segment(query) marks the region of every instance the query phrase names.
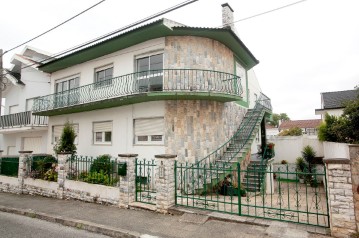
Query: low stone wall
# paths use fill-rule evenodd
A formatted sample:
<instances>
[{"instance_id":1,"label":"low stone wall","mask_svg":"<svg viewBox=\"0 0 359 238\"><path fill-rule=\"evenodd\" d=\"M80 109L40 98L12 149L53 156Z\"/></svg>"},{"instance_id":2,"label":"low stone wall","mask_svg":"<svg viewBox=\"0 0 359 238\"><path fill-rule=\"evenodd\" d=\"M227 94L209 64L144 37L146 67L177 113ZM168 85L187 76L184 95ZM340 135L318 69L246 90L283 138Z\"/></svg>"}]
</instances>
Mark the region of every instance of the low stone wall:
<instances>
[{"instance_id":1,"label":"low stone wall","mask_svg":"<svg viewBox=\"0 0 359 238\"><path fill-rule=\"evenodd\" d=\"M44 180L38 179L26 178L23 185L22 192L24 194L37 195L56 198L59 186L57 182L46 181Z\"/></svg>"},{"instance_id":2,"label":"low stone wall","mask_svg":"<svg viewBox=\"0 0 359 238\"><path fill-rule=\"evenodd\" d=\"M92 184L87 183L78 181L66 180L64 188L64 197L67 199L74 199L88 202L92 202L101 204L105 204L118 205L119 201L119 187L111 187L102 185Z\"/></svg>"},{"instance_id":3,"label":"low stone wall","mask_svg":"<svg viewBox=\"0 0 359 238\"><path fill-rule=\"evenodd\" d=\"M0 175L0 191L3 192L15 193L19 193L19 188L18 183L19 185L18 178L14 177L12 177L4 176Z\"/></svg>"}]
</instances>

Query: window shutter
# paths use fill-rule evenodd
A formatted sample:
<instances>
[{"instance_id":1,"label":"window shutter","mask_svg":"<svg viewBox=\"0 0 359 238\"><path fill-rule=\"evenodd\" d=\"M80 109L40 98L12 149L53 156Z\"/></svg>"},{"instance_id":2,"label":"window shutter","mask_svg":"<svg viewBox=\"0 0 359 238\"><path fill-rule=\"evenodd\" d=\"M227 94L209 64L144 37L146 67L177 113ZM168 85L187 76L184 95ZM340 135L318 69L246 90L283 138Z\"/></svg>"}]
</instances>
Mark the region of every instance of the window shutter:
<instances>
[{"instance_id":1,"label":"window shutter","mask_svg":"<svg viewBox=\"0 0 359 238\"><path fill-rule=\"evenodd\" d=\"M94 123L93 128L94 128L94 132L103 132L112 131L112 122L110 121L106 122L98 122Z\"/></svg>"},{"instance_id":2,"label":"window shutter","mask_svg":"<svg viewBox=\"0 0 359 238\"><path fill-rule=\"evenodd\" d=\"M150 118L148 119L136 119L135 122L135 136L139 136L158 135L163 135L164 133L164 118Z\"/></svg>"}]
</instances>

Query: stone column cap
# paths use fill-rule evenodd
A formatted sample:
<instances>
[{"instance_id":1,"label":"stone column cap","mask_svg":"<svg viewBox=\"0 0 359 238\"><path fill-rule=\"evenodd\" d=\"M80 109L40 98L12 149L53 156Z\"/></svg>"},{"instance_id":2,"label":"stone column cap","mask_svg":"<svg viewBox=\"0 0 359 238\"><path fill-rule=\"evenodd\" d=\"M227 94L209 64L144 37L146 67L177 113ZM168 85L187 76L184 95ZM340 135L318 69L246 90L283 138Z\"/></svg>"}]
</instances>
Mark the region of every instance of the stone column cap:
<instances>
[{"instance_id":1,"label":"stone column cap","mask_svg":"<svg viewBox=\"0 0 359 238\"><path fill-rule=\"evenodd\" d=\"M324 163L329 164L349 164L350 162L350 160L346 158L324 158L323 161Z\"/></svg>"},{"instance_id":2,"label":"stone column cap","mask_svg":"<svg viewBox=\"0 0 359 238\"><path fill-rule=\"evenodd\" d=\"M17 151L20 153L32 153L34 151Z\"/></svg>"},{"instance_id":3,"label":"stone column cap","mask_svg":"<svg viewBox=\"0 0 359 238\"><path fill-rule=\"evenodd\" d=\"M352 147L359 147L359 144L350 144L347 146Z\"/></svg>"},{"instance_id":4,"label":"stone column cap","mask_svg":"<svg viewBox=\"0 0 359 238\"><path fill-rule=\"evenodd\" d=\"M119 157L136 157L139 155L137 154L128 153L126 154L118 154Z\"/></svg>"},{"instance_id":5,"label":"stone column cap","mask_svg":"<svg viewBox=\"0 0 359 238\"><path fill-rule=\"evenodd\" d=\"M161 154L159 155L155 155L155 158L159 158L166 159L176 158L177 156L178 155L166 154Z\"/></svg>"}]
</instances>

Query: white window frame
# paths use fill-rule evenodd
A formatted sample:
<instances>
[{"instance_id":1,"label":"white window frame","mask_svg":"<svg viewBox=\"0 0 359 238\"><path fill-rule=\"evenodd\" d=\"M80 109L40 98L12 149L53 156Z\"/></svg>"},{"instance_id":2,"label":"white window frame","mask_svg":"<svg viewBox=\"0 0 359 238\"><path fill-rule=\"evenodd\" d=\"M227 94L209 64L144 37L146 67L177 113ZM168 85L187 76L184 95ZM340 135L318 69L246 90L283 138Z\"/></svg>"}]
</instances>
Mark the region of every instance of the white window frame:
<instances>
[{"instance_id":1,"label":"white window frame","mask_svg":"<svg viewBox=\"0 0 359 238\"><path fill-rule=\"evenodd\" d=\"M133 119L133 127L134 145L164 145L164 126L165 120L164 122L164 117L152 117L148 118L137 118ZM136 135L136 121L141 120L150 120L153 119L162 119L163 121L162 131L158 133L155 133L155 135ZM161 136L161 140L154 140L153 136ZM144 141L139 140L139 137L147 137L147 139L148 140Z\"/></svg>"},{"instance_id":2,"label":"white window frame","mask_svg":"<svg viewBox=\"0 0 359 238\"><path fill-rule=\"evenodd\" d=\"M57 137L56 137L54 133L55 131L55 127L62 127L61 131L63 131L64 125L52 125L51 130L52 128L51 135L51 144L55 145L56 144L58 143L61 137L62 132L57 139ZM74 143L76 145L78 145L79 137L79 123L71 123L71 124L74 128L76 135Z\"/></svg>"},{"instance_id":3,"label":"white window frame","mask_svg":"<svg viewBox=\"0 0 359 238\"><path fill-rule=\"evenodd\" d=\"M145 58L150 58L151 56L160 55L161 53L162 57L162 69L159 69L157 73L152 72L144 75L137 74L137 79L138 81L152 78L160 76L162 76L162 88L163 86L163 75L164 57L164 51L162 50L160 51L154 51L139 55L135 56L135 72L146 72L144 71L138 71L138 60ZM150 71L150 68L149 69L148 67L147 71ZM150 67L150 62L149 63L149 67Z\"/></svg>"},{"instance_id":4,"label":"white window frame","mask_svg":"<svg viewBox=\"0 0 359 238\"><path fill-rule=\"evenodd\" d=\"M60 93L57 90L57 85L60 83L66 82L66 81L70 82L68 81L78 78L78 83L77 87L81 86L80 85L80 74L74 74L74 75L63 77L65 78L62 78L55 80L54 87L54 92L56 93ZM68 89L66 90L65 91L71 90L70 89L70 85L68 85ZM64 91L60 91L63 92L64 92Z\"/></svg>"},{"instance_id":5,"label":"white window frame","mask_svg":"<svg viewBox=\"0 0 359 238\"><path fill-rule=\"evenodd\" d=\"M114 65L113 63L102 66L98 67L97 66L94 70L94 84L95 88L98 88L107 87L111 85L112 85L112 80L114 76ZM111 69L112 67L112 73L111 78L109 78L98 81L97 74L98 76L98 72L105 71L108 69ZM108 83L102 83L107 80L108 80Z\"/></svg>"},{"instance_id":6,"label":"white window frame","mask_svg":"<svg viewBox=\"0 0 359 238\"><path fill-rule=\"evenodd\" d=\"M96 145L112 145L113 137L113 121L97 121L92 123L93 124L92 128L93 126L93 144ZM109 123L110 125L110 129L101 131L102 130L95 129L95 124L99 124L100 123ZM106 133L107 133L110 132L111 134L111 140L109 141L105 141L106 137ZM97 133L101 133L101 141L97 141L96 138Z\"/></svg>"}]
</instances>

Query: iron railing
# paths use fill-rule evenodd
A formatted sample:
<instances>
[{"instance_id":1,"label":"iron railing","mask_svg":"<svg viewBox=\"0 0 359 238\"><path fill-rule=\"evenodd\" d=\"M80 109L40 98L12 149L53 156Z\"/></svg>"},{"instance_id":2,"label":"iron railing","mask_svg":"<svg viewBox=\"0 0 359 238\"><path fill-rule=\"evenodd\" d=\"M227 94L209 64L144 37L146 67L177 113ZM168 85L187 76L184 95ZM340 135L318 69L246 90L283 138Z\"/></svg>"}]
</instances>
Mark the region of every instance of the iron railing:
<instances>
[{"instance_id":1,"label":"iron railing","mask_svg":"<svg viewBox=\"0 0 359 238\"><path fill-rule=\"evenodd\" d=\"M264 114L265 110L272 111L272 108L270 100L267 96L261 93L261 94L257 101L255 106L252 110L248 112L246 116L236 132L235 132L233 136L218 148L202 159L196 163L203 164L209 164L218 160L224 160L224 162L228 162L234 160L240 152L245 146L250 139L256 126L260 121Z\"/></svg>"},{"instance_id":2,"label":"iron railing","mask_svg":"<svg viewBox=\"0 0 359 238\"><path fill-rule=\"evenodd\" d=\"M30 126L38 126L47 125L48 123L48 117L46 116L42 116L34 115L33 116L31 111L27 111L25 112L21 112L12 114L4 115L0 117L0 129L4 129L17 127Z\"/></svg>"},{"instance_id":3,"label":"iron railing","mask_svg":"<svg viewBox=\"0 0 359 238\"><path fill-rule=\"evenodd\" d=\"M104 100L145 93L152 92L179 92L198 93L202 92L211 93L219 93L229 95L241 96L243 91L239 77L235 75L217 71L193 69L164 69L160 70L152 70L133 73L117 77L72 89L62 92L40 97L34 100L33 111L38 112L62 108Z\"/></svg>"},{"instance_id":4,"label":"iron railing","mask_svg":"<svg viewBox=\"0 0 359 238\"><path fill-rule=\"evenodd\" d=\"M142 159L136 159L135 167L136 175L136 201L139 202L156 205L156 188L155 173L157 165L154 159L150 160Z\"/></svg>"},{"instance_id":5,"label":"iron railing","mask_svg":"<svg viewBox=\"0 0 359 238\"><path fill-rule=\"evenodd\" d=\"M103 155L96 158L89 156L72 156L68 161L69 166L69 170L66 177L70 180L80 181L95 184L99 184L109 186L116 186L119 181L118 168L118 163L117 158L113 158L108 155Z\"/></svg>"}]
</instances>

